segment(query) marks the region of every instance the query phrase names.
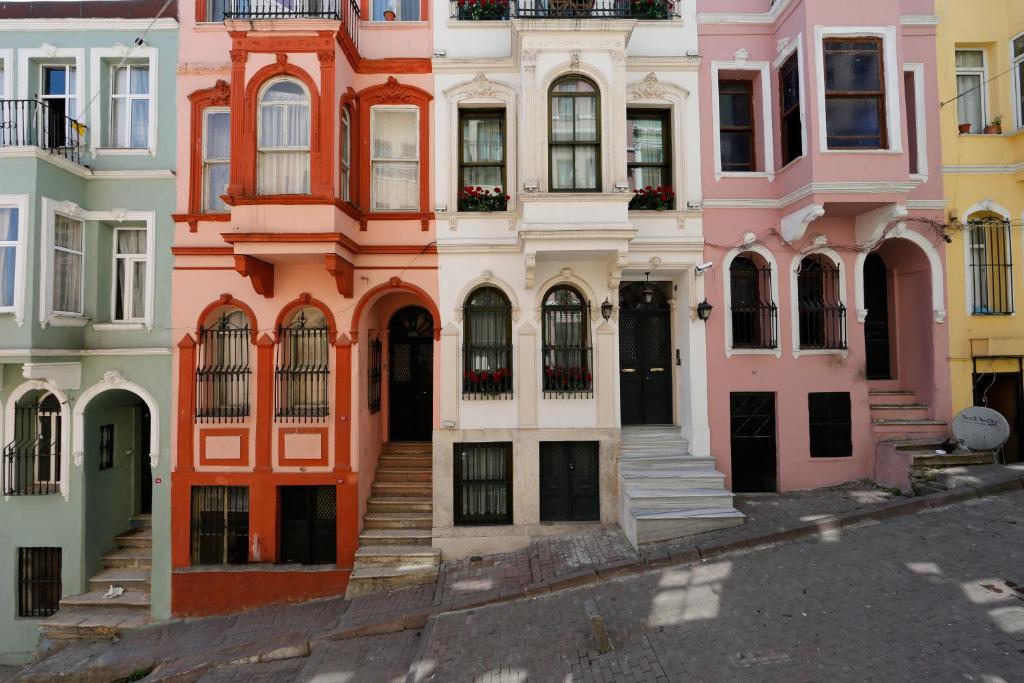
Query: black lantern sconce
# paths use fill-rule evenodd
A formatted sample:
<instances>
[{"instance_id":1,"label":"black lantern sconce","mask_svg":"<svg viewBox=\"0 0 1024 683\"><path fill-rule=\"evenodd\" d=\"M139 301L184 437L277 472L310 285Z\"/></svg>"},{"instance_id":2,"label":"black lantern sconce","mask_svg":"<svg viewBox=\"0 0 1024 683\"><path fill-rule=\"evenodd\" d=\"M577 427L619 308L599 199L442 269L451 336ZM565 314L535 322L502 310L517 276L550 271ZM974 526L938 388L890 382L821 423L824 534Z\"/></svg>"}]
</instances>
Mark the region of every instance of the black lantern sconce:
<instances>
[{"instance_id":1,"label":"black lantern sconce","mask_svg":"<svg viewBox=\"0 0 1024 683\"><path fill-rule=\"evenodd\" d=\"M603 318L606 322L610 319L613 311L613 306L607 297L604 301L600 306L600 311Z\"/></svg>"},{"instance_id":2,"label":"black lantern sconce","mask_svg":"<svg viewBox=\"0 0 1024 683\"><path fill-rule=\"evenodd\" d=\"M705 299L697 305L696 309L697 317L701 320L705 322L710 318L713 306Z\"/></svg>"},{"instance_id":3,"label":"black lantern sconce","mask_svg":"<svg viewBox=\"0 0 1024 683\"><path fill-rule=\"evenodd\" d=\"M644 304L648 306L653 303L655 296L655 286L650 283L649 278L650 272L645 272L646 280L642 296Z\"/></svg>"}]
</instances>

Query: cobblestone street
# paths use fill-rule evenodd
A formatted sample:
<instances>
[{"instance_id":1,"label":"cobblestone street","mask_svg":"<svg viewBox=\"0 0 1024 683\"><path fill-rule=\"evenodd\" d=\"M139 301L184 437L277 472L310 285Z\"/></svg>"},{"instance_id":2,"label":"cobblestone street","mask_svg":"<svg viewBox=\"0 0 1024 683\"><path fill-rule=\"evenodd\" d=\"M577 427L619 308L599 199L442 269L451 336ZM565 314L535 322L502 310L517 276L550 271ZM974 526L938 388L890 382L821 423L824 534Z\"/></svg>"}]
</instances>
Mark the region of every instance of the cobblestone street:
<instances>
[{"instance_id":1,"label":"cobblestone street","mask_svg":"<svg viewBox=\"0 0 1024 683\"><path fill-rule=\"evenodd\" d=\"M444 615L431 620L421 633L407 632L317 645L309 658L216 669L200 679L205 682L283 680L314 681L814 681L827 680L946 681L1024 681L1024 492L1015 492L838 531L818 537L517 602Z\"/></svg>"}]
</instances>

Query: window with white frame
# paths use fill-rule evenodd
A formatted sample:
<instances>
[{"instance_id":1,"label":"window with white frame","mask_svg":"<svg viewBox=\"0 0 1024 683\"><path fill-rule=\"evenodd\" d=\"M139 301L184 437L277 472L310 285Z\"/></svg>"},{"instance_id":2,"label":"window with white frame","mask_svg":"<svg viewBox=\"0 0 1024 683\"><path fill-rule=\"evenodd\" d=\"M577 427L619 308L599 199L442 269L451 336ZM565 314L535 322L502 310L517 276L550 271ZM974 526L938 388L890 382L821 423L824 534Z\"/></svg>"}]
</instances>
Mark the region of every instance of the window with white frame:
<instances>
[{"instance_id":1,"label":"window with white frame","mask_svg":"<svg viewBox=\"0 0 1024 683\"><path fill-rule=\"evenodd\" d=\"M371 113L371 202L373 211L414 211L419 209L419 112L418 108L398 107L374 107Z\"/></svg>"},{"instance_id":2,"label":"window with white frame","mask_svg":"<svg viewBox=\"0 0 1024 683\"><path fill-rule=\"evenodd\" d=\"M373 0L373 21L420 21L420 0Z\"/></svg>"},{"instance_id":3,"label":"window with white frame","mask_svg":"<svg viewBox=\"0 0 1024 683\"><path fill-rule=\"evenodd\" d=\"M202 207L204 212L225 212L230 210L220 197L226 193L229 181L230 165L230 113L228 109L210 108L204 111L203 140L203 202Z\"/></svg>"},{"instance_id":4,"label":"window with white frame","mask_svg":"<svg viewBox=\"0 0 1024 683\"><path fill-rule=\"evenodd\" d=\"M1014 77L1016 85L1016 99L1015 106L1017 114L1017 128L1024 128L1024 32L1012 39L1012 50L1014 73Z\"/></svg>"},{"instance_id":5,"label":"window with white frame","mask_svg":"<svg viewBox=\"0 0 1024 683\"><path fill-rule=\"evenodd\" d=\"M17 268L19 241L19 209L14 207L0 207L0 311L13 311L15 306L15 291L18 280Z\"/></svg>"},{"instance_id":6,"label":"window with white frame","mask_svg":"<svg viewBox=\"0 0 1024 683\"><path fill-rule=\"evenodd\" d=\"M143 228L119 228L114 230L114 260L113 319L118 322L141 322L146 319L147 281L148 258L147 253L147 231Z\"/></svg>"},{"instance_id":7,"label":"window with white frame","mask_svg":"<svg viewBox=\"0 0 1024 683\"><path fill-rule=\"evenodd\" d=\"M112 67L111 80L111 123L109 145L115 148L147 148L149 141L149 118L150 100L149 67L145 65L122 65Z\"/></svg>"},{"instance_id":8,"label":"window with white frame","mask_svg":"<svg viewBox=\"0 0 1024 683\"><path fill-rule=\"evenodd\" d=\"M40 98L44 104L41 137L41 142L51 149L63 148L72 144L77 138L77 131L71 120L76 119L78 106L76 94L76 67L72 65L46 65L41 68L41 93Z\"/></svg>"},{"instance_id":9,"label":"window with white frame","mask_svg":"<svg viewBox=\"0 0 1024 683\"><path fill-rule=\"evenodd\" d=\"M984 94L984 87L986 70L984 52L980 50L956 50L955 57L957 92L958 97L957 102L958 120L960 124L970 124L970 133L977 134L982 133L986 122L986 106Z\"/></svg>"},{"instance_id":10,"label":"window with white frame","mask_svg":"<svg viewBox=\"0 0 1024 683\"><path fill-rule=\"evenodd\" d=\"M351 122L349 113L346 108L342 108L341 119L341 128L340 183L340 198L344 201L350 201L350 175L351 153Z\"/></svg>"},{"instance_id":11,"label":"window with white frame","mask_svg":"<svg viewBox=\"0 0 1024 683\"><path fill-rule=\"evenodd\" d=\"M258 181L259 193L265 195L296 194L308 194L310 187L310 98L304 87L294 79L277 79L264 88L259 100L258 169Z\"/></svg>"},{"instance_id":12,"label":"window with white frame","mask_svg":"<svg viewBox=\"0 0 1024 683\"><path fill-rule=\"evenodd\" d=\"M84 261L84 223L56 213L54 220L53 250L52 257L52 294L51 307L54 313L83 315Z\"/></svg>"}]
</instances>

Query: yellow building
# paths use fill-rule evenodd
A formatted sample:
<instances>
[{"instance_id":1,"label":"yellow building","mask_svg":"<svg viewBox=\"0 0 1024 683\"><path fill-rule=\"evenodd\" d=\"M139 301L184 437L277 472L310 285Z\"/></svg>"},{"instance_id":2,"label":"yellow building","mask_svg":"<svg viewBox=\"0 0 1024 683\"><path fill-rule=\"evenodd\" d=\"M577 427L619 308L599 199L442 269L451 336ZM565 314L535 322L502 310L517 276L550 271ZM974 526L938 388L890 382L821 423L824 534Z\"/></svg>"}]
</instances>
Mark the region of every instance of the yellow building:
<instances>
[{"instance_id":1,"label":"yellow building","mask_svg":"<svg viewBox=\"0 0 1024 683\"><path fill-rule=\"evenodd\" d=\"M987 405L1001 412L1010 421L1013 434L1003 453L1007 463L1023 460L1021 434L1024 430L1024 389L1021 382L1024 359L1024 2L1017 0L935 0L939 19L937 68L941 115L941 133L945 194L949 213L963 228L950 231L953 241L947 247L948 319L954 412L973 404ZM992 128L1001 121L1001 131Z\"/></svg>"}]
</instances>

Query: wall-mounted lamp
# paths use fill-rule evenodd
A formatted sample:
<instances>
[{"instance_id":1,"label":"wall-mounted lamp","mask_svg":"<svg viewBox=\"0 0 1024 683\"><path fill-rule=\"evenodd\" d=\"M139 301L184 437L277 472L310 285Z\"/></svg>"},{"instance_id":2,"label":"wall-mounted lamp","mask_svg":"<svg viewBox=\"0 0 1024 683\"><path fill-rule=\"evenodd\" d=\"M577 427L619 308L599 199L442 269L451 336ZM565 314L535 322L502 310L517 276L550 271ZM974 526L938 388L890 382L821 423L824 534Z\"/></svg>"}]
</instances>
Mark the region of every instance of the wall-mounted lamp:
<instances>
[{"instance_id":1,"label":"wall-mounted lamp","mask_svg":"<svg viewBox=\"0 0 1024 683\"><path fill-rule=\"evenodd\" d=\"M446 204L439 204L435 206L435 212L438 213L446 213L448 208Z\"/></svg>"},{"instance_id":2,"label":"wall-mounted lamp","mask_svg":"<svg viewBox=\"0 0 1024 683\"><path fill-rule=\"evenodd\" d=\"M433 51L433 57L437 58L446 57L446 49L442 48L438 48Z\"/></svg>"},{"instance_id":3,"label":"wall-mounted lamp","mask_svg":"<svg viewBox=\"0 0 1024 683\"><path fill-rule=\"evenodd\" d=\"M650 283L649 278L649 272L645 272L646 280L642 296L645 305L650 305L653 303L655 296L655 286Z\"/></svg>"},{"instance_id":4,"label":"wall-mounted lamp","mask_svg":"<svg viewBox=\"0 0 1024 683\"><path fill-rule=\"evenodd\" d=\"M603 318L606 322L609 320L613 312L613 306L607 297L606 298L600 307L600 311Z\"/></svg>"},{"instance_id":5,"label":"wall-mounted lamp","mask_svg":"<svg viewBox=\"0 0 1024 683\"><path fill-rule=\"evenodd\" d=\"M523 188L525 192L537 192L539 188L539 183L535 180L528 180L523 182Z\"/></svg>"},{"instance_id":6,"label":"wall-mounted lamp","mask_svg":"<svg viewBox=\"0 0 1024 683\"><path fill-rule=\"evenodd\" d=\"M621 182L616 182L614 186L614 191L622 193L628 191L629 187L628 183L620 181Z\"/></svg>"},{"instance_id":7,"label":"wall-mounted lamp","mask_svg":"<svg viewBox=\"0 0 1024 683\"><path fill-rule=\"evenodd\" d=\"M713 307L705 298L703 301L699 303L696 309L697 315L699 319L705 322L710 318Z\"/></svg>"},{"instance_id":8,"label":"wall-mounted lamp","mask_svg":"<svg viewBox=\"0 0 1024 683\"><path fill-rule=\"evenodd\" d=\"M687 201L687 209L697 211L702 209L702 202L698 200L699 201L694 201L690 200L692 201Z\"/></svg>"}]
</instances>

